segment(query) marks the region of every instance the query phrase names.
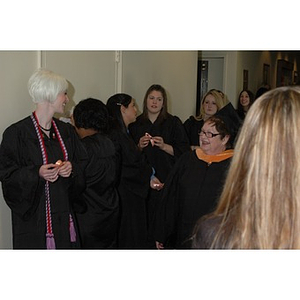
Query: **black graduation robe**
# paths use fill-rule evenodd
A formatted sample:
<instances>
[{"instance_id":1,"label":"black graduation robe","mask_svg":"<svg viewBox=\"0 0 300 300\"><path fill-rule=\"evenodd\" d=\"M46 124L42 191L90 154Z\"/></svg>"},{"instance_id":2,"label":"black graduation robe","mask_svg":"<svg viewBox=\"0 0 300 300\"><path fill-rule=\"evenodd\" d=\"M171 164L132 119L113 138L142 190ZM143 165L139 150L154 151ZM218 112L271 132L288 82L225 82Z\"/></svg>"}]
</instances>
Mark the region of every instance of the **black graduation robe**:
<instances>
[{"instance_id":1,"label":"black graduation robe","mask_svg":"<svg viewBox=\"0 0 300 300\"><path fill-rule=\"evenodd\" d=\"M213 162L210 164L202 160L197 157L196 151L191 151L182 155L174 167L167 180L164 187L160 206L156 215L155 230L155 239L163 244L168 248L190 248L190 243L189 239L197 220L202 216L209 213L215 209L221 192L230 163L231 157L219 162Z\"/></svg>"},{"instance_id":2,"label":"black graduation robe","mask_svg":"<svg viewBox=\"0 0 300 300\"><path fill-rule=\"evenodd\" d=\"M174 150L174 156L171 155L160 149L156 146L152 147L151 143L145 148L143 150L147 157L147 158L151 165L155 170L155 176L160 179L161 183L165 181L167 176L172 168L175 162L181 155L183 153L190 150L189 143L185 130L181 121L178 117L168 114L167 118L160 123L157 119L153 124L149 119L145 119L140 115L135 122L129 125L129 130L136 144L138 144L141 137L148 133L152 136L161 136L166 144L170 144Z\"/></svg>"},{"instance_id":3,"label":"black graduation robe","mask_svg":"<svg viewBox=\"0 0 300 300\"><path fill-rule=\"evenodd\" d=\"M231 103L229 103L226 105L215 114L215 116L220 117L225 123L230 133L230 139L229 141L232 147L233 148L234 148L236 140L240 130L242 123L242 121Z\"/></svg>"},{"instance_id":4,"label":"black graduation robe","mask_svg":"<svg viewBox=\"0 0 300 300\"><path fill-rule=\"evenodd\" d=\"M183 124L187 134L189 140L190 146L199 146L199 130L200 132L203 126L204 122L204 120L203 119L199 120L195 119L195 117L194 116L190 116Z\"/></svg>"},{"instance_id":5,"label":"black graduation robe","mask_svg":"<svg viewBox=\"0 0 300 300\"><path fill-rule=\"evenodd\" d=\"M45 180L39 176L39 169L43 163L40 147L34 126L30 117L24 119L8 127L3 134L3 138L0 149L0 179L2 183L3 195L6 202L12 211L13 249L46 249L46 224L45 201ZM69 161L71 161L73 168L73 175L68 178L59 177L57 181L53 183L49 183L50 189L52 220L56 249L65 249L79 247L78 231L75 244L70 242L69 221L69 213L73 216L76 231L76 221L73 213L72 200L77 201L76 195L81 192L85 184L82 169L86 158L82 150L80 142L72 126L55 119L57 125L68 152ZM51 139L45 136L44 140L49 163L54 163L58 160L64 160L63 154L57 138L52 127L50 134L51 134ZM80 203L75 202L79 207Z\"/></svg>"},{"instance_id":6,"label":"black graduation robe","mask_svg":"<svg viewBox=\"0 0 300 300\"><path fill-rule=\"evenodd\" d=\"M109 134L116 148L119 161L119 167L117 188L120 196L120 220L118 236L118 249L143 249L147 248L147 239L148 229L147 222L146 201L150 187L150 178L152 174L152 168L147 162L142 152L137 147L130 135L119 130L114 130Z\"/></svg>"},{"instance_id":7,"label":"black graduation robe","mask_svg":"<svg viewBox=\"0 0 300 300\"><path fill-rule=\"evenodd\" d=\"M81 240L81 245L83 249L97 249L116 248L119 211L119 198L116 187L117 165L116 151L114 145L110 139L98 133L81 139L89 158L88 163L85 169L86 188L81 196L86 206L86 211L83 213L77 213L77 218Z\"/></svg>"},{"instance_id":8,"label":"black graduation robe","mask_svg":"<svg viewBox=\"0 0 300 300\"><path fill-rule=\"evenodd\" d=\"M161 122L157 120L153 123L148 119L145 119L141 116L138 117L136 121L129 126L129 130L134 139L136 144L138 144L140 138L145 135L146 132L153 136L161 136L164 140L164 142L173 146L174 152L174 156L167 153L156 146L152 147L151 142L143 151L146 155L148 161L155 170L155 176L163 183L164 183L168 175L178 158L185 152L190 150L189 142L185 130L181 121L178 117L168 114L166 119ZM147 204L147 209L149 228L149 242L154 249L155 245L155 241L153 237L154 216L156 211L158 202L160 201L161 191L153 190L151 188Z\"/></svg>"}]
</instances>

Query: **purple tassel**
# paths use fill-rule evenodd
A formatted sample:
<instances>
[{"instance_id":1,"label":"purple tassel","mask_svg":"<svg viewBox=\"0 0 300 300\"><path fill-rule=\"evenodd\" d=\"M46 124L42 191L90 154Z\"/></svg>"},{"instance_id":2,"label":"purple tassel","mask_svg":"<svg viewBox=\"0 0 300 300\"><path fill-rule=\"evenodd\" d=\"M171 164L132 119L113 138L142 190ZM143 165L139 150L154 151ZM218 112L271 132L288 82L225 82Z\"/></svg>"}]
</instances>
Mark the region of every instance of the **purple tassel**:
<instances>
[{"instance_id":1,"label":"purple tassel","mask_svg":"<svg viewBox=\"0 0 300 300\"><path fill-rule=\"evenodd\" d=\"M71 214L69 220L69 224L70 238L71 242L76 242L76 233L73 220Z\"/></svg>"},{"instance_id":2,"label":"purple tassel","mask_svg":"<svg viewBox=\"0 0 300 300\"><path fill-rule=\"evenodd\" d=\"M56 249L55 244L54 235L52 234L46 234L46 241L47 249Z\"/></svg>"}]
</instances>

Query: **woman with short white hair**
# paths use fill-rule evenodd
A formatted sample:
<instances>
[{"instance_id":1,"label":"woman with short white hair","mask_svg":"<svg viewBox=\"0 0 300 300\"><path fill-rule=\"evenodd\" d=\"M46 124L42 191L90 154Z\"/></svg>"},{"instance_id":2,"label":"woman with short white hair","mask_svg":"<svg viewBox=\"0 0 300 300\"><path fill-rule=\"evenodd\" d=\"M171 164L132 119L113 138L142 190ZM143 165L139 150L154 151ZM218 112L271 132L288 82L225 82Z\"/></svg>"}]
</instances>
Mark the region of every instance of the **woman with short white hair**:
<instances>
[{"instance_id":1,"label":"woman with short white hair","mask_svg":"<svg viewBox=\"0 0 300 300\"><path fill-rule=\"evenodd\" d=\"M71 199L76 200L72 195L78 195L80 190L84 185L84 180L82 176L81 167L76 163L80 154L80 144L73 127L54 118L54 113L63 113L65 106L68 102L67 90L68 84L65 78L49 70L39 69L30 77L28 84L29 93L36 106L35 111L28 117L10 126L5 130L0 148L0 177L5 201L12 211L13 239L13 249L63 249L80 247L72 210Z\"/></svg>"}]
</instances>

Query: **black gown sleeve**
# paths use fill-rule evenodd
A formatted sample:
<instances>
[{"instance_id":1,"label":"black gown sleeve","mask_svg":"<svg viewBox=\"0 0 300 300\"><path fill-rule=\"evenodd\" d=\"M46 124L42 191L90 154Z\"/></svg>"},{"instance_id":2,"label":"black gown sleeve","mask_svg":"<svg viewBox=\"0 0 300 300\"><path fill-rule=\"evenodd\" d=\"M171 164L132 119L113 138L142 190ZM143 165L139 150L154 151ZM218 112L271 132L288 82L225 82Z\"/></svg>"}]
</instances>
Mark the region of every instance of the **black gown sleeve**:
<instances>
[{"instance_id":1,"label":"black gown sleeve","mask_svg":"<svg viewBox=\"0 0 300 300\"><path fill-rule=\"evenodd\" d=\"M181 121L178 117L174 116L173 127L173 138L172 145L174 150L174 154L175 158L176 158L180 157L183 153L190 150L189 143L189 141L183 125Z\"/></svg>"},{"instance_id":2,"label":"black gown sleeve","mask_svg":"<svg viewBox=\"0 0 300 300\"><path fill-rule=\"evenodd\" d=\"M0 151L0 180L2 183L3 195L6 202L13 212L17 213L21 217L25 219L29 218L39 204L40 198L43 192L45 181L39 177L39 171L40 165L33 164L29 161L24 161L26 157L21 154L30 151L21 136L17 126L11 126L4 131Z\"/></svg>"},{"instance_id":3,"label":"black gown sleeve","mask_svg":"<svg viewBox=\"0 0 300 300\"><path fill-rule=\"evenodd\" d=\"M72 164L72 173L70 177L69 197L72 208L77 212L83 212L87 209L82 197L82 194L86 188L85 167L86 169L89 160L87 151L81 142L75 130L72 125L66 124L61 124L68 129L67 130L65 140L69 141L68 147L69 159ZM60 128L61 132L64 128Z\"/></svg>"},{"instance_id":4,"label":"black gown sleeve","mask_svg":"<svg viewBox=\"0 0 300 300\"><path fill-rule=\"evenodd\" d=\"M196 120L194 116L190 116L184 123L183 125L187 134L189 140L190 146L199 146L199 137L198 133L201 129L203 125L204 121L202 120Z\"/></svg>"},{"instance_id":5,"label":"black gown sleeve","mask_svg":"<svg viewBox=\"0 0 300 300\"><path fill-rule=\"evenodd\" d=\"M194 249L210 249L214 240L216 234L218 230L222 220L220 216L216 217L217 216L206 215L199 219L194 228L192 239L192 243L191 248Z\"/></svg>"},{"instance_id":6,"label":"black gown sleeve","mask_svg":"<svg viewBox=\"0 0 300 300\"><path fill-rule=\"evenodd\" d=\"M185 130L189 140L190 145L192 145L191 135L192 119L194 117L190 116L183 124Z\"/></svg>"},{"instance_id":7,"label":"black gown sleeve","mask_svg":"<svg viewBox=\"0 0 300 300\"><path fill-rule=\"evenodd\" d=\"M152 173L152 167L148 162L143 152L140 151L135 144L131 136L122 132L115 131L109 135L114 144L117 152L117 158L120 166L118 172L118 185L121 183L122 186L131 193L132 193L143 198L147 197L150 187L150 180Z\"/></svg>"},{"instance_id":8,"label":"black gown sleeve","mask_svg":"<svg viewBox=\"0 0 300 300\"><path fill-rule=\"evenodd\" d=\"M91 200L93 204L93 208L96 212L98 207L101 211L106 209L107 210L114 208L117 203L114 195L111 191L115 189L116 183L116 176L117 178L116 169L117 166L115 149L113 143L107 138L95 135L84 138L82 142L88 154L89 160L85 170L85 175L87 187L85 190L85 197Z\"/></svg>"},{"instance_id":9,"label":"black gown sleeve","mask_svg":"<svg viewBox=\"0 0 300 300\"><path fill-rule=\"evenodd\" d=\"M179 182L180 182L182 171L185 166L186 157L191 154L188 151L186 154L182 155L172 169L165 183L164 187L162 191L162 197L160 201L159 206L155 218L155 239L160 242L164 244L168 243L172 239L175 232L180 206L180 201L178 193Z\"/></svg>"}]
</instances>

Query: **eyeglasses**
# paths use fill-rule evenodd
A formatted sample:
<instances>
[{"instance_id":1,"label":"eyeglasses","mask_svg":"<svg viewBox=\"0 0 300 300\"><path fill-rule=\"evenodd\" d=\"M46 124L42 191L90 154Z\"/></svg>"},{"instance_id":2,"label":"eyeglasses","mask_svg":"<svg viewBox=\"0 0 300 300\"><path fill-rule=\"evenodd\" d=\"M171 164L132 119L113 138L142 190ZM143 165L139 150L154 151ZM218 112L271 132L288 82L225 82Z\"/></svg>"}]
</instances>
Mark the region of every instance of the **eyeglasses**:
<instances>
[{"instance_id":1,"label":"eyeglasses","mask_svg":"<svg viewBox=\"0 0 300 300\"><path fill-rule=\"evenodd\" d=\"M200 136L204 134L207 138L212 138L216 136L220 135L220 133L215 134L210 132L206 132L202 130L198 132L198 136L199 134Z\"/></svg>"}]
</instances>

